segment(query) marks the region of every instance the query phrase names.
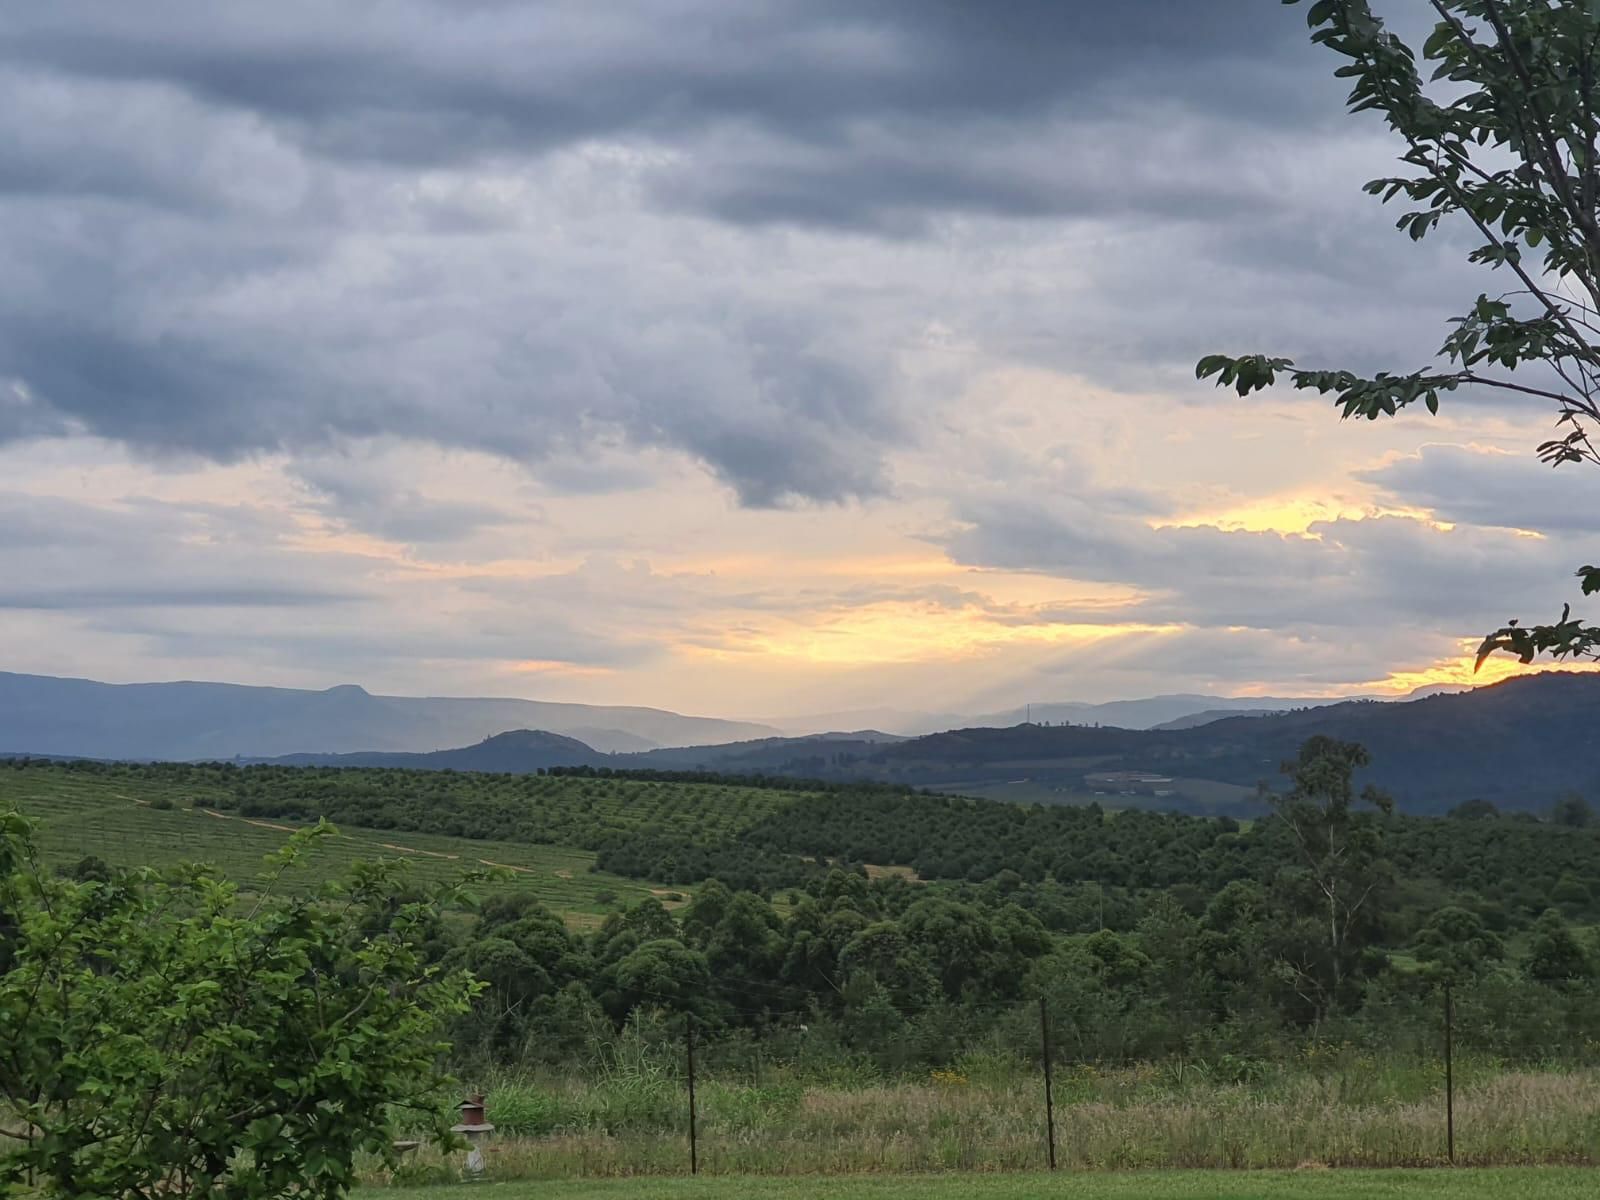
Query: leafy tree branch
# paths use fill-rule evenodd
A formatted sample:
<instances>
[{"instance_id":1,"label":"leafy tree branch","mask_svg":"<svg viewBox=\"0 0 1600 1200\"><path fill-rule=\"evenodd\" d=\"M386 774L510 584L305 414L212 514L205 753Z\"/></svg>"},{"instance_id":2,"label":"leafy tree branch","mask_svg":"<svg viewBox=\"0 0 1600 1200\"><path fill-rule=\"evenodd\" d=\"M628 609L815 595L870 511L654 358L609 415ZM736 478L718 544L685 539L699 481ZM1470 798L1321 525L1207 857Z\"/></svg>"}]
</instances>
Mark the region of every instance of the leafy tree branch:
<instances>
[{"instance_id":1,"label":"leafy tree branch","mask_svg":"<svg viewBox=\"0 0 1600 1200\"><path fill-rule=\"evenodd\" d=\"M1427 367L1365 374L1343 369L1309 369L1284 356L1214 354L1200 359L1195 373L1246 396L1280 381L1333 397L1343 419L1391 417L1418 402L1436 414L1444 396L1468 387L1551 401L1555 407L1556 433L1537 445L1538 458L1551 466L1600 462L1593 437L1600 424L1600 100L1600 7L1574 0L1428 0L1439 20L1418 50L1396 37L1365 0L1314 0L1305 13L1314 41L1347 60L1334 74L1352 81L1347 103L1351 113L1377 112L1403 141L1406 173L1370 181L1365 190L1385 202L1409 202L1396 226L1415 241L1430 236L1445 219L1463 218L1484 238L1468 260L1514 275L1519 286L1479 297L1452 327ZM1511 621L1482 640L1477 664L1499 650L1527 662L1544 653L1559 659L1600 657L1600 628L1573 619L1568 608L1555 623L1528 626ZM1578 572L1585 596L1600 589L1600 571L1586 566ZM1509 377L1518 370L1543 374L1531 382Z\"/></svg>"}]
</instances>

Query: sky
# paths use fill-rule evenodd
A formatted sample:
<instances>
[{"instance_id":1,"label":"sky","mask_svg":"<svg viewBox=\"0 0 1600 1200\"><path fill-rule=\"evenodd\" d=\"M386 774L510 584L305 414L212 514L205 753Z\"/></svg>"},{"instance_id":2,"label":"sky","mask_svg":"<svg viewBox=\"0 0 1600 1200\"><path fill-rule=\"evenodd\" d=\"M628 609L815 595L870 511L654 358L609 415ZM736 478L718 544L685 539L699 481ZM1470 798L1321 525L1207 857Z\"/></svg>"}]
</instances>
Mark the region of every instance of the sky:
<instances>
[{"instance_id":1,"label":"sky","mask_svg":"<svg viewBox=\"0 0 1600 1200\"><path fill-rule=\"evenodd\" d=\"M1302 9L1249 0L990 0L275 0L58 0L8 11L0 34L0 669L125 681L182 678L433 695L515 695L754 717L872 708L959 711L1182 691L1303 696L1391 692L1471 677L1470 647L1509 616L1548 620L1575 592L1600 476L1535 462L1553 415L1540 406L1453 395L1438 416L1342 424L1326 399L1285 390L1240 398L1193 379L1201 354L1266 350L1309 364L1410 370L1427 362L1454 315L1497 281L1465 263L1467 230L1412 244L1360 184L1389 170L1397 147L1375 119L1347 117L1329 56L1308 43Z\"/></svg>"}]
</instances>

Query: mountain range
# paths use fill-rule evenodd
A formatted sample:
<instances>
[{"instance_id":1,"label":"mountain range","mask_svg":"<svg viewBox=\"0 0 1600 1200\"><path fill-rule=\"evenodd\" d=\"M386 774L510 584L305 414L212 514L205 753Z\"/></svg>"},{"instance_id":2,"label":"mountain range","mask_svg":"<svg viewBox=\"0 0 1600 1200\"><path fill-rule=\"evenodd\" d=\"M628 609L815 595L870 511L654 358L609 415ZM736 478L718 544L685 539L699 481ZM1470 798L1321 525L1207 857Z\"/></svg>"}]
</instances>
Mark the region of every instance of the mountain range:
<instances>
[{"instance_id":1,"label":"mountain range","mask_svg":"<svg viewBox=\"0 0 1600 1200\"><path fill-rule=\"evenodd\" d=\"M579 739L593 749L611 752L642 751L658 747L741 740L777 735L780 731L757 723L688 716L652 708L553 703L514 699L420 698L374 695L353 684L317 691L204 682L110 684L87 680L0 672L0 751L105 758L186 760L381 751L426 752L469 743L507 730L532 728Z\"/></svg>"},{"instance_id":2,"label":"mountain range","mask_svg":"<svg viewBox=\"0 0 1600 1200\"><path fill-rule=\"evenodd\" d=\"M1318 733L1363 743L1374 757L1370 776L1415 811L1436 811L1473 797L1512 807L1540 808L1567 791L1600 794L1600 673L1554 671L1455 694L1436 689L1416 700L1391 702L1169 696L1101 705L1033 704L1034 722L1015 721L1026 709L916 737L875 729L784 736L768 724L686 716L662 710L499 699L377 697L354 685L315 691L204 683L112 685L83 680L0 673L0 752L113 759L244 759L300 765L379 766L522 772L560 766L699 771L872 780L1015 799L1072 802L1104 797L1110 804L1231 811L1248 810L1258 782L1272 778L1305 738ZM860 718L892 715L876 710L842 715Z\"/></svg>"},{"instance_id":3,"label":"mountain range","mask_svg":"<svg viewBox=\"0 0 1600 1200\"><path fill-rule=\"evenodd\" d=\"M1373 761L1362 777L1387 789L1411 812L1443 811L1467 799L1486 799L1508 808L1542 809L1567 792L1600 796L1600 672L1547 672L1462 692L1436 692L1405 702L1348 701L1274 714L1232 715L1190 728L1135 730L1107 727L1021 725L955 730L888 744L842 742L704 748L698 754L705 766L732 773L792 774L882 781L1021 799L1080 800L1099 796L1156 807L1248 811L1257 783L1278 779L1278 769L1308 737L1321 734L1364 744ZM692 766L697 750L681 748L627 759Z\"/></svg>"},{"instance_id":4,"label":"mountain range","mask_svg":"<svg viewBox=\"0 0 1600 1200\"><path fill-rule=\"evenodd\" d=\"M1026 722L1146 729L1175 721L1215 719L1238 712L1273 711L1329 704L1327 699L1239 698L1184 694L1096 704L1073 702L1037 703L991 713L937 713L876 709L754 721L688 716L660 709L503 699L382 696L352 684L317 691L208 682L110 684L89 680L0 672L0 752L134 759L224 759L381 752L425 753L463 746L511 729L534 729L573 738L602 753L625 753L786 737L807 737L847 730L872 730L864 740L917 736L958 728L1011 726Z\"/></svg>"},{"instance_id":5,"label":"mountain range","mask_svg":"<svg viewBox=\"0 0 1600 1200\"><path fill-rule=\"evenodd\" d=\"M1550 673L1513 680L1461 694L1439 694L1408 702L1354 701L1286 712L1225 716L1198 726L1149 730L1034 724L953 730L911 739L875 732L781 738L606 755L573 739L532 731L512 731L460 749L423 754L300 755L278 761L294 764L411 767L523 772L559 766L694 771L876 781L1013 799L1073 802L1247 814L1258 810L1257 784L1278 780L1278 768L1309 737L1319 733L1365 745L1374 761L1363 777L1384 787L1410 812L1442 812L1468 799L1487 799L1504 808L1541 811L1567 792L1600 796L1600 673Z\"/></svg>"},{"instance_id":6,"label":"mountain range","mask_svg":"<svg viewBox=\"0 0 1600 1200\"><path fill-rule=\"evenodd\" d=\"M923 712L884 708L851 710L791 717L761 718L761 722L793 737L850 729L875 729L903 736L919 736L956 728L989 727L1002 728L1025 724L1108 726L1137 730L1202 724L1230 716L1277 712L1334 705L1353 699L1395 700L1393 696L1345 697L1227 697L1208 694L1181 693L1097 703L1081 702L1037 702L1003 710L960 713ZM1408 700L1472 690L1464 685L1442 684L1421 687L1399 699Z\"/></svg>"}]
</instances>

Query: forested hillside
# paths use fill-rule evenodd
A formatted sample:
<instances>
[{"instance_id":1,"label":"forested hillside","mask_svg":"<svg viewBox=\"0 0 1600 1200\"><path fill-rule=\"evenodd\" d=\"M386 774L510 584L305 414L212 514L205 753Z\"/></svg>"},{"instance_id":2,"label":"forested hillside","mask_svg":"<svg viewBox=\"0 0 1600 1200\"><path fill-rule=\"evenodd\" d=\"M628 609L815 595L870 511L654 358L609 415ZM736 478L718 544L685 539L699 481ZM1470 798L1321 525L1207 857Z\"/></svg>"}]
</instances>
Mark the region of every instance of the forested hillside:
<instances>
[{"instance_id":1,"label":"forested hillside","mask_svg":"<svg viewBox=\"0 0 1600 1200\"><path fill-rule=\"evenodd\" d=\"M1385 786L1407 812L1441 813L1470 798L1488 799L1509 810L1542 811L1567 792L1600 792L1600 673L1557 672L1524 677L1469 692L1398 703L1358 701L1273 715L1229 717L1194 728L1140 731L1104 727L1035 725L957 730L886 745L838 741L827 745L766 743L621 757L619 763L715 766L716 770L862 779L952 790L1026 781L1032 796L1084 801L1102 794L1110 804L1249 814L1257 784L1271 777L1305 739L1317 733L1366 745L1379 765L1370 775ZM1125 785L1104 776L1155 775L1159 783Z\"/></svg>"}]
</instances>

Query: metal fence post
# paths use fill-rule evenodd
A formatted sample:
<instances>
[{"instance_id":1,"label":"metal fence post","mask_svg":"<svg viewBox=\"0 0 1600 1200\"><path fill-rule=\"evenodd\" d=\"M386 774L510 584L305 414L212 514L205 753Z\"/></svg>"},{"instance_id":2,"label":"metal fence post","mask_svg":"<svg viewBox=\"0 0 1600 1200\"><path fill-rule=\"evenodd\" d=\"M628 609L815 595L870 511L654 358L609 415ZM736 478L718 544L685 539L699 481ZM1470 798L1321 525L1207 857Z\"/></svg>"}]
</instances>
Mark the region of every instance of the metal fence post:
<instances>
[{"instance_id":1,"label":"metal fence post","mask_svg":"<svg viewBox=\"0 0 1600 1200\"><path fill-rule=\"evenodd\" d=\"M689 1112L689 1140L691 1175L697 1175L698 1171L696 1094L695 1085L694 1030L692 1014L686 1014L685 1024L686 1036L688 1096Z\"/></svg>"},{"instance_id":2,"label":"metal fence post","mask_svg":"<svg viewBox=\"0 0 1600 1200\"><path fill-rule=\"evenodd\" d=\"M1049 1169L1054 1171L1057 1167L1053 1103L1053 1086L1052 1053L1048 1006L1046 1000L1042 995L1039 1000L1045 1088L1048 1162Z\"/></svg>"},{"instance_id":3,"label":"metal fence post","mask_svg":"<svg viewBox=\"0 0 1600 1200\"><path fill-rule=\"evenodd\" d=\"M1447 1158L1452 1165L1455 1161L1455 1145L1453 1087L1453 1001L1451 984L1447 981L1444 986L1445 1055L1447 1137Z\"/></svg>"}]
</instances>

